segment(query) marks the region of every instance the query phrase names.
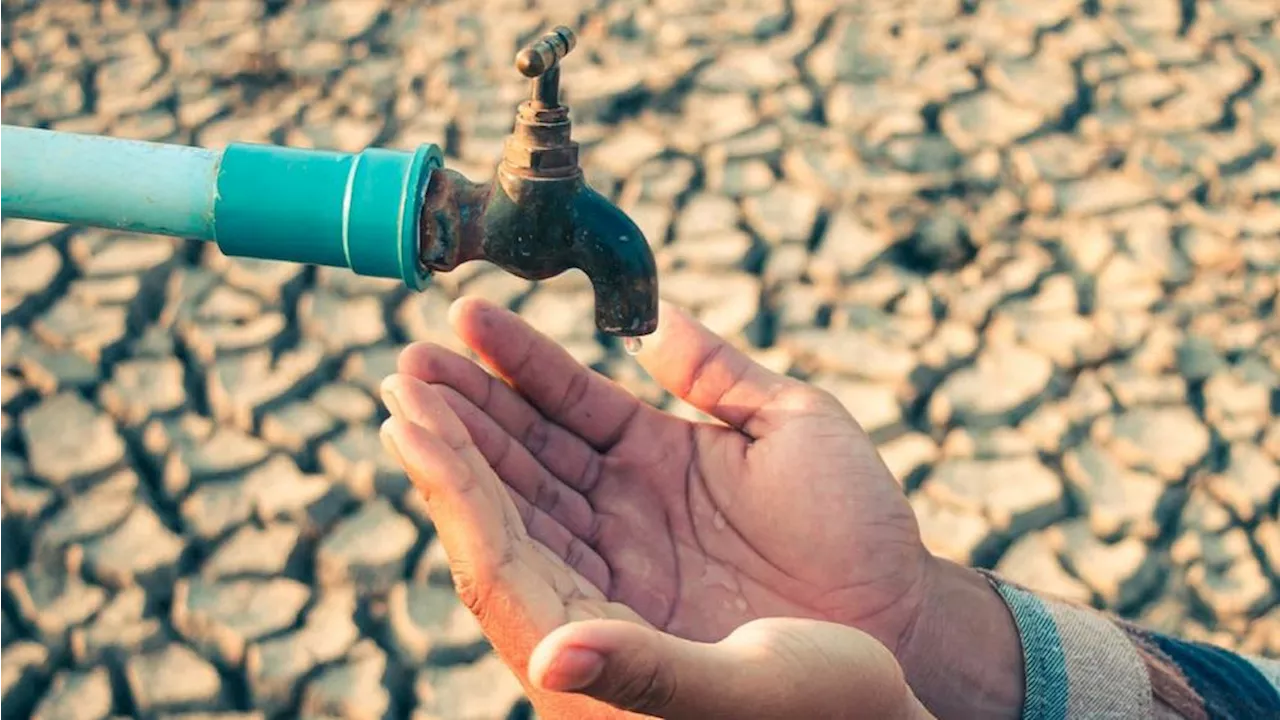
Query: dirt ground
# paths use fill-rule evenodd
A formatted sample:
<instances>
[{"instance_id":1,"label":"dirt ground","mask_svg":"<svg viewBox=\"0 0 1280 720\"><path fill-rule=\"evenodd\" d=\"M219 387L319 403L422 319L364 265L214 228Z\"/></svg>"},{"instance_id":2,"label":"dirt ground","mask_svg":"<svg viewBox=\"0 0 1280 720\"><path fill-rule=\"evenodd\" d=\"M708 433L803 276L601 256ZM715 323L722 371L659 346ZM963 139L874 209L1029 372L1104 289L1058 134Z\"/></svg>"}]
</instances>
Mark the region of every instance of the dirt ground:
<instances>
[{"instance_id":1,"label":"dirt ground","mask_svg":"<svg viewBox=\"0 0 1280 720\"><path fill-rule=\"evenodd\" d=\"M511 62L520 45L560 22L580 31L562 79L589 181L637 219L660 260L662 292L771 365L833 391L872 434L911 497L932 550L1181 635L1280 657L1280 311L1280 11L1272 0L946 0L837 2L833 0L458 2L227 0L184 3L4 0L3 122L215 147L243 140L351 150L439 143L450 166L477 180L490 176L527 86ZM585 361L655 404L690 414L655 387L617 343L594 333L590 286L580 273L533 284L483 265L466 265L420 294L348 271L229 259L199 242L3 221L3 708L6 717L99 719L112 716L500 718L528 716L519 688L456 599L424 509L379 444L377 386L407 341L455 342L444 320L450 298L474 294L510 305Z\"/></svg>"}]
</instances>

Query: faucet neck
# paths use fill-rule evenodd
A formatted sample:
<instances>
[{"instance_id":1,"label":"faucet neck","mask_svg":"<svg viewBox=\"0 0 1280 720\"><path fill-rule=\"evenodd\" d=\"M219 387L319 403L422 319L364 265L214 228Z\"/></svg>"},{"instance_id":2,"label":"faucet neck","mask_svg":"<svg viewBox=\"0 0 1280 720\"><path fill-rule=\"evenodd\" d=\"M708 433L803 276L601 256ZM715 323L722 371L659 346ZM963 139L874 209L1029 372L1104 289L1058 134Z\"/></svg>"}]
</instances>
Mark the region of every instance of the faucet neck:
<instances>
[{"instance_id":1,"label":"faucet neck","mask_svg":"<svg viewBox=\"0 0 1280 720\"><path fill-rule=\"evenodd\" d=\"M571 123L569 119L569 108L562 106L543 106L532 101L527 101L520 104L517 111L515 126L511 138L530 146L551 147L567 146L571 140Z\"/></svg>"},{"instance_id":2,"label":"faucet neck","mask_svg":"<svg viewBox=\"0 0 1280 720\"><path fill-rule=\"evenodd\" d=\"M532 93L530 101L540 107L549 108L559 107L560 68L558 64L553 66L542 74L532 78Z\"/></svg>"},{"instance_id":3,"label":"faucet neck","mask_svg":"<svg viewBox=\"0 0 1280 720\"><path fill-rule=\"evenodd\" d=\"M501 173L524 179L543 180L577 178L581 173L579 166L579 146L571 137L571 125L568 108L563 106L547 107L533 101L526 101L519 106L513 132L506 141L502 163L499 169Z\"/></svg>"}]
</instances>

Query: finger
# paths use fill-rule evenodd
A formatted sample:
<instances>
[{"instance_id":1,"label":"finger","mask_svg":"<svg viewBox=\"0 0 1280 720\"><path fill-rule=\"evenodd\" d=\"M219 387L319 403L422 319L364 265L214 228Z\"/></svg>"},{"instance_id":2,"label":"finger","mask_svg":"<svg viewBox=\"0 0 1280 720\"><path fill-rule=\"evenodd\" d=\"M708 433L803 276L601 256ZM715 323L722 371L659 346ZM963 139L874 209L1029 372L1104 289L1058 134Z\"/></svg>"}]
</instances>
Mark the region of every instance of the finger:
<instances>
[{"instance_id":1,"label":"finger","mask_svg":"<svg viewBox=\"0 0 1280 720\"><path fill-rule=\"evenodd\" d=\"M662 387L698 409L753 437L759 437L769 432L781 418L780 394L785 390L802 386L798 381L768 370L675 306L664 301L660 305L659 328L636 358Z\"/></svg>"},{"instance_id":2,"label":"finger","mask_svg":"<svg viewBox=\"0 0 1280 720\"><path fill-rule=\"evenodd\" d=\"M540 543L599 590L602 597L607 597L610 589L610 569L599 553L573 534L555 519L514 491L508 490L531 538Z\"/></svg>"},{"instance_id":3,"label":"finger","mask_svg":"<svg viewBox=\"0 0 1280 720\"><path fill-rule=\"evenodd\" d=\"M710 687L720 684L737 687L745 684L747 668L741 664L718 668L713 645L682 640L662 632L630 622L611 620L589 620L565 625L553 631L534 648L529 664L529 679L535 687L552 691L573 692L593 697L621 709L667 718L691 717L699 710L703 716L716 716L714 703L695 699L690 692L681 692L682 688Z\"/></svg>"},{"instance_id":4,"label":"finger","mask_svg":"<svg viewBox=\"0 0 1280 720\"><path fill-rule=\"evenodd\" d=\"M485 301L473 298L464 298L455 302L450 313L456 332L486 363L507 380L547 418L573 432L599 451L604 451L616 444L632 421L641 415L645 405L632 395L603 376L581 365L558 344L535 330L515 314Z\"/></svg>"},{"instance_id":5,"label":"finger","mask_svg":"<svg viewBox=\"0 0 1280 720\"><path fill-rule=\"evenodd\" d=\"M487 604L487 592L498 584L500 577L515 560L515 539L501 509L482 488L485 481L440 435L401 417L393 417L383 424L381 433L385 447L403 468L413 484L427 498L437 532L445 549L462 600L472 611ZM510 503L504 492L501 498Z\"/></svg>"},{"instance_id":6,"label":"finger","mask_svg":"<svg viewBox=\"0 0 1280 720\"><path fill-rule=\"evenodd\" d=\"M491 375L474 362L448 349L428 343L418 343L408 347L401 353L398 363L399 371L429 383L447 385L474 404L521 444L547 469L575 489L588 493L593 488L601 466L599 454L581 438L557 424L551 422L508 385Z\"/></svg>"},{"instance_id":7,"label":"finger","mask_svg":"<svg viewBox=\"0 0 1280 720\"><path fill-rule=\"evenodd\" d=\"M519 539L525 536L524 528L502 485L472 440L464 425L440 395L428 385L407 376L396 374L386 378L381 385L381 396L392 416L434 435L445 447L449 448L465 469L465 473L455 475L462 483L461 488L476 496L478 502L484 502L498 513L498 519L513 537ZM434 492L435 488L431 487L427 491Z\"/></svg>"},{"instance_id":8,"label":"finger","mask_svg":"<svg viewBox=\"0 0 1280 720\"><path fill-rule=\"evenodd\" d=\"M889 651L864 633L848 627L817 621L776 618L750 622L717 644L696 643L632 623L610 620L575 622L556 629L538 644L529 661L529 678L536 688L585 694L619 708L672 719L740 716L747 707L752 718L841 717L914 720L929 717L907 686L898 665Z\"/></svg>"},{"instance_id":9,"label":"finger","mask_svg":"<svg viewBox=\"0 0 1280 720\"><path fill-rule=\"evenodd\" d=\"M541 465L527 450L492 419L459 393L447 386L433 386L462 422L478 448L503 482L526 500L565 527L575 536L585 541L593 543L598 519L590 504L584 496Z\"/></svg>"},{"instance_id":10,"label":"finger","mask_svg":"<svg viewBox=\"0 0 1280 720\"><path fill-rule=\"evenodd\" d=\"M465 427L441 396L426 383L405 374L396 373L385 378L380 387L381 398L392 415L432 432L456 452L461 454L473 448L472 440Z\"/></svg>"}]
</instances>

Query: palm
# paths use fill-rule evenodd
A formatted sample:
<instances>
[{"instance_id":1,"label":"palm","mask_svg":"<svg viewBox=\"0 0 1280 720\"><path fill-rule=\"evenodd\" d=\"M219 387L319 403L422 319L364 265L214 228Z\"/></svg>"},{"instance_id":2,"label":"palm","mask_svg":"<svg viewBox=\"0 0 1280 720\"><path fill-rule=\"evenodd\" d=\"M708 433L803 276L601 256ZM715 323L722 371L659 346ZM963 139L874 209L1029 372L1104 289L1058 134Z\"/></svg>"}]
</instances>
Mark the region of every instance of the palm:
<instances>
[{"instance_id":1,"label":"palm","mask_svg":"<svg viewBox=\"0 0 1280 720\"><path fill-rule=\"evenodd\" d=\"M734 352L711 352L716 339L678 315L660 363L650 368L660 382L733 426L689 422L647 407L615 385L572 362L562 350L509 315L477 303L467 303L456 318L460 335L511 384L493 378L469 360L435 347L417 346L405 352L400 371L432 384L462 422L479 451L506 487L529 538L551 552L521 552L528 581L545 585L564 615L636 615L653 625L692 640L717 640L751 619L771 616L810 617L859 626L892 648L910 623L925 556L911 510L864 434L834 401L797 383L765 372Z\"/></svg>"},{"instance_id":2,"label":"palm","mask_svg":"<svg viewBox=\"0 0 1280 720\"><path fill-rule=\"evenodd\" d=\"M608 470L586 498L606 524L595 548L611 571L610 597L628 605L649 621L677 635L699 640L716 640L749 620L761 617L811 617L861 626L874 634L889 637L901 630L906 607L896 606L913 588L918 533L912 515L894 483L851 422L840 426L836 408L798 407L782 426L755 442L736 430L653 414L651 422L637 423L603 459Z\"/></svg>"}]
</instances>

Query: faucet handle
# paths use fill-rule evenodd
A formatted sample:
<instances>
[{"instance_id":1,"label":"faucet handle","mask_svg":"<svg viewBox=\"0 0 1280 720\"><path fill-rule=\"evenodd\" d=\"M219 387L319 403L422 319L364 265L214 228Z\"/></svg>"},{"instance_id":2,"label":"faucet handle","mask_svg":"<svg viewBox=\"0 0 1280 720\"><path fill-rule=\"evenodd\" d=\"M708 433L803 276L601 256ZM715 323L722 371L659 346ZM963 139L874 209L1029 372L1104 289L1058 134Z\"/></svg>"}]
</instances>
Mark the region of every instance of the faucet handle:
<instances>
[{"instance_id":1,"label":"faucet handle","mask_svg":"<svg viewBox=\"0 0 1280 720\"><path fill-rule=\"evenodd\" d=\"M572 30L564 26L558 26L517 53L515 62L517 70L527 77L532 79L531 101L541 108L559 108L559 83L560 77L559 60L565 57L576 45L576 38Z\"/></svg>"},{"instance_id":2,"label":"faucet handle","mask_svg":"<svg viewBox=\"0 0 1280 720\"><path fill-rule=\"evenodd\" d=\"M565 26L558 26L518 52L515 59L515 64L518 71L526 77L535 78L555 68L559 60L565 57L576 45L576 37L572 30Z\"/></svg>"}]
</instances>

